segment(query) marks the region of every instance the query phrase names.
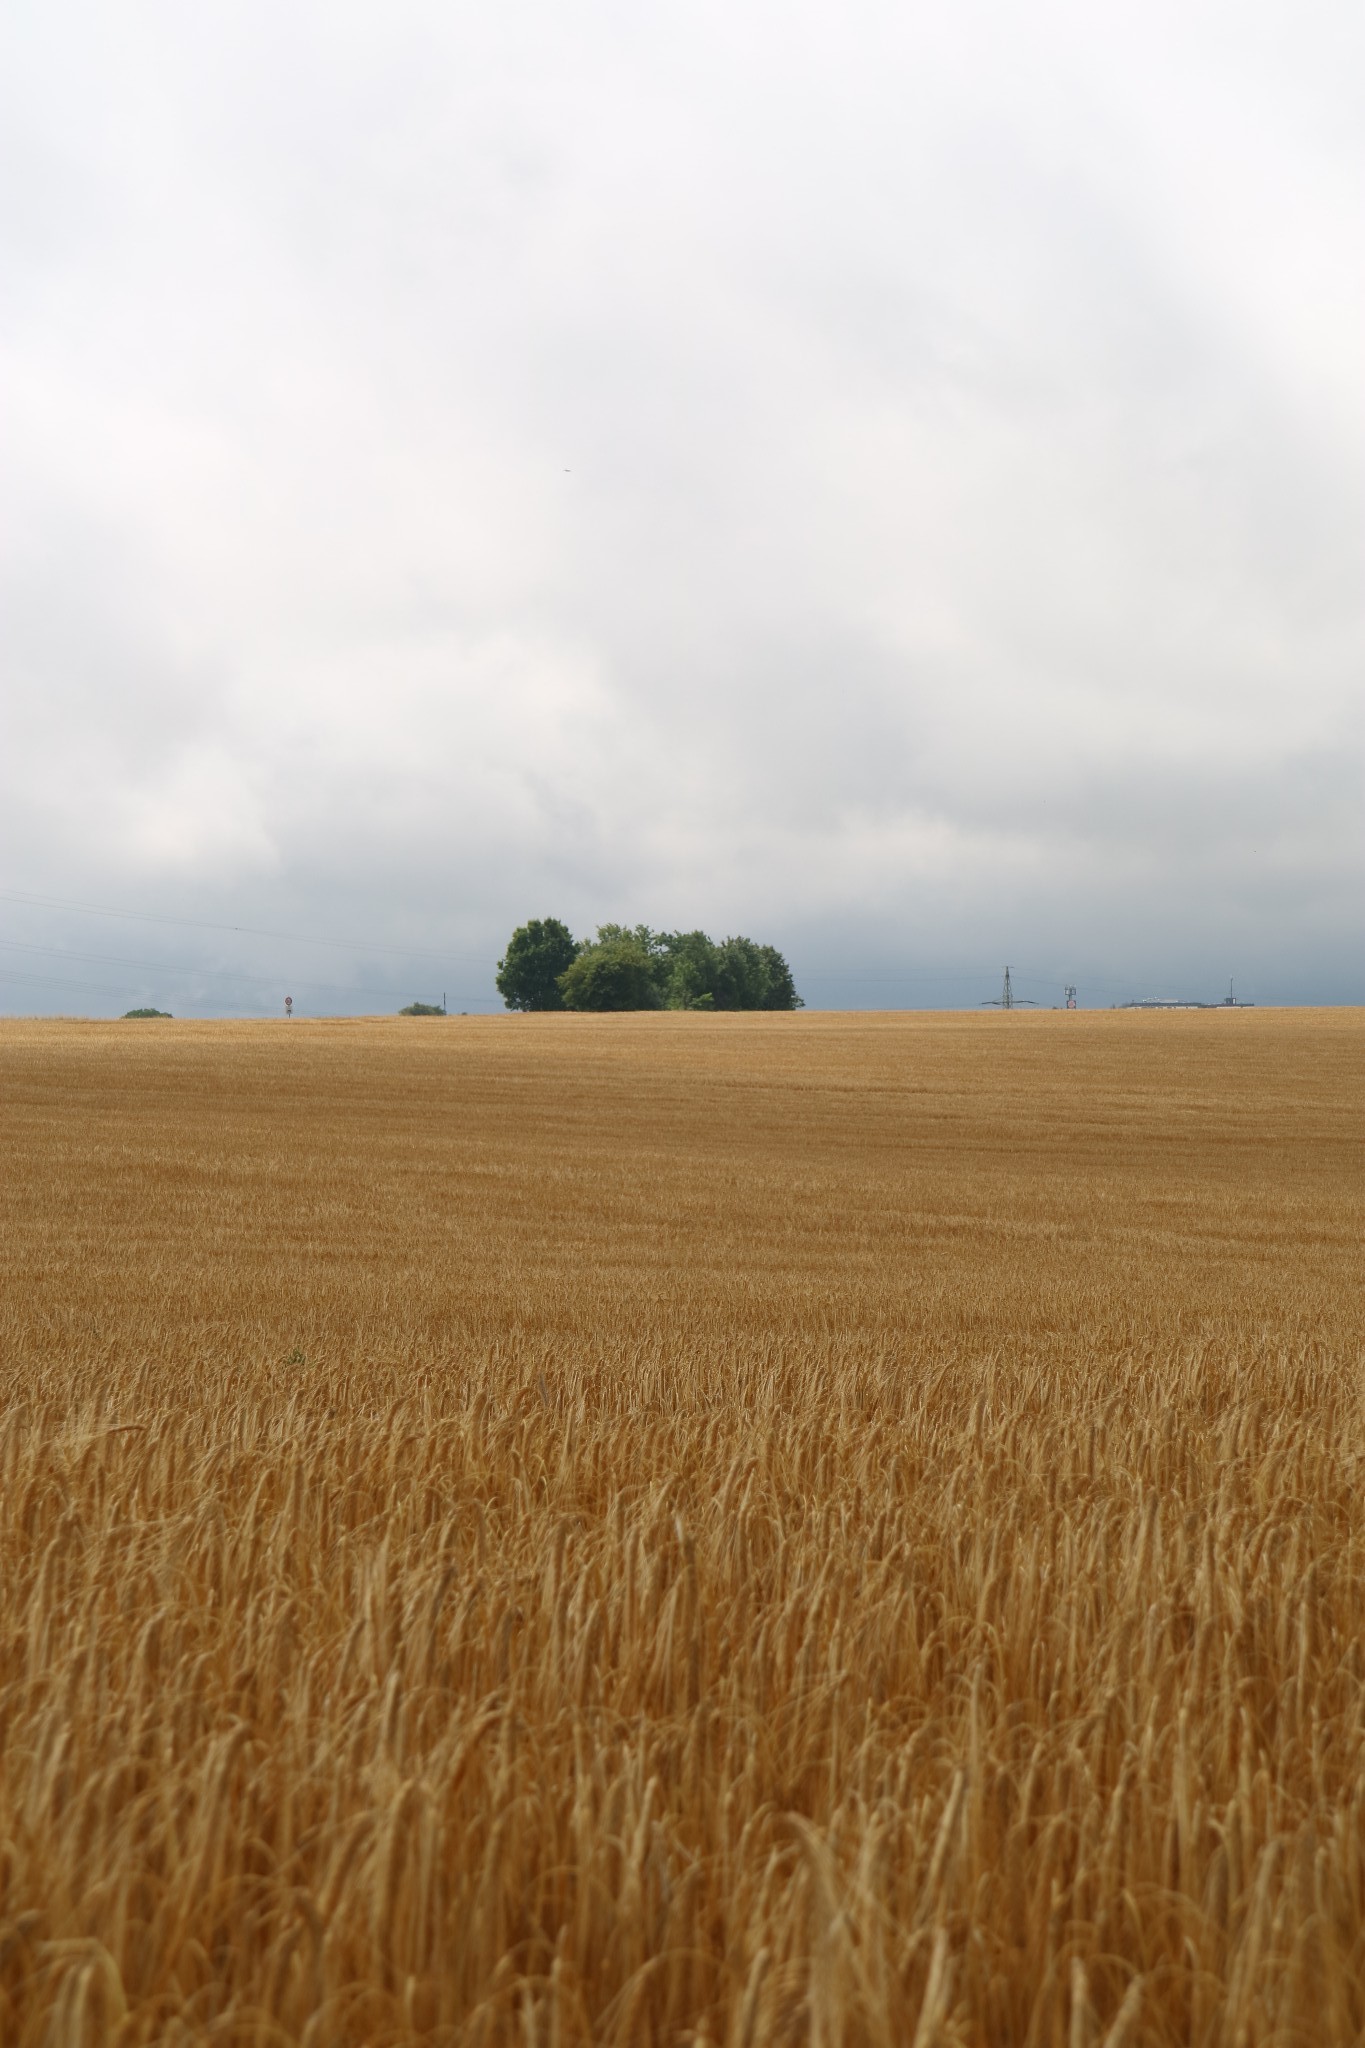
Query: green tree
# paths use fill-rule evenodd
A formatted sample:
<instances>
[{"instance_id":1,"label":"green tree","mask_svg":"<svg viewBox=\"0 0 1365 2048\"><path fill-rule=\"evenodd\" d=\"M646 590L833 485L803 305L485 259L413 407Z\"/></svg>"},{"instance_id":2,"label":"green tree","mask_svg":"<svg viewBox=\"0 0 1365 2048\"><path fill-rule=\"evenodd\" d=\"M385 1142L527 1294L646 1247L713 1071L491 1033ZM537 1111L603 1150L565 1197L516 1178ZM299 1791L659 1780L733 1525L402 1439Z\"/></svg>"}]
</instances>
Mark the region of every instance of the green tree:
<instances>
[{"instance_id":1,"label":"green tree","mask_svg":"<svg viewBox=\"0 0 1365 2048\"><path fill-rule=\"evenodd\" d=\"M518 928L499 967L497 984L510 1008L597 1010L693 1009L786 1011L802 1007L788 964L776 948L739 935L717 943L700 929L684 932L657 931L644 924L605 923L598 926L595 939L578 946L558 920L543 920ZM546 962L556 962L552 979Z\"/></svg>"},{"instance_id":2,"label":"green tree","mask_svg":"<svg viewBox=\"0 0 1365 2048\"><path fill-rule=\"evenodd\" d=\"M765 971L765 988L761 1008L771 1011L789 1011L804 1007L803 1000L796 991L791 970L783 955L772 945L762 945L759 949Z\"/></svg>"},{"instance_id":3,"label":"green tree","mask_svg":"<svg viewBox=\"0 0 1365 2048\"><path fill-rule=\"evenodd\" d=\"M566 925L555 918L532 920L516 929L509 940L505 957L498 962L495 984L508 1009L516 1011L550 1011L564 1008L560 979L579 954L579 947Z\"/></svg>"},{"instance_id":4,"label":"green tree","mask_svg":"<svg viewBox=\"0 0 1365 2048\"><path fill-rule=\"evenodd\" d=\"M788 964L777 949L742 936L727 937L716 949L717 963L715 987L716 1008L744 1010L790 1010L802 1006Z\"/></svg>"},{"instance_id":5,"label":"green tree","mask_svg":"<svg viewBox=\"0 0 1365 2048\"><path fill-rule=\"evenodd\" d=\"M581 1011L636 1011L660 1008L661 1000L656 974L656 961L640 938L617 927L603 927L596 941L584 946L558 980L563 1003L569 1009Z\"/></svg>"},{"instance_id":6,"label":"green tree","mask_svg":"<svg viewBox=\"0 0 1365 2048\"><path fill-rule=\"evenodd\" d=\"M744 937L727 937L717 948L718 961L716 997L717 1007L729 1010L756 1010L762 1008L767 982L758 944Z\"/></svg>"},{"instance_id":7,"label":"green tree","mask_svg":"<svg viewBox=\"0 0 1365 2048\"><path fill-rule=\"evenodd\" d=\"M667 966L664 1000L672 1009L716 1008L720 965L718 948L704 931L664 934L661 943Z\"/></svg>"},{"instance_id":8,"label":"green tree","mask_svg":"<svg viewBox=\"0 0 1365 2048\"><path fill-rule=\"evenodd\" d=\"M645 924L630 926L609 922L598 926L595 945L624 943L634 946L647 958L657 1000L655 1006L670 1006L669 987L671 968L670 948L672 935L655 931Z\"/></svg>"}]
</instances>

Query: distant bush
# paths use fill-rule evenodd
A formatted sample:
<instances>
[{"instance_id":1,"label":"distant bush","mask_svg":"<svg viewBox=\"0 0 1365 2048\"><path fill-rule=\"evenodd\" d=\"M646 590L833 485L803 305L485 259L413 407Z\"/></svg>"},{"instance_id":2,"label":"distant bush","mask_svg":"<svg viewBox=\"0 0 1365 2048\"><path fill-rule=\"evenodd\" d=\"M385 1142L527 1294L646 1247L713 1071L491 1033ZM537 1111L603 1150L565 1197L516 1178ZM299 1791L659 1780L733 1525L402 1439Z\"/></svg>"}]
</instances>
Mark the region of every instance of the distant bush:
<instances>
[{"instance_id":1,"label":"distant bush","mask_svg":"<svg viewBox=\"0 0 1365 2048\"><path fill-rule=\"evenodd\" d=\"M123 1014L123 1020L150 1018L171 1018L173 1013L164 1012L156 1008L146 1007L138 1007Z\"/></svg>"},{"instance_id":2,"label":"distant bush","mask_svg":"<svg viewBox=\"0 0 1365 2048\"><path fill-rule=\"evenodd\" d=\"M399 1015L406 1016L445 1016L447 1012L444 1006L414 1002L400 1010Z\"/></svg>"}]
</instances>

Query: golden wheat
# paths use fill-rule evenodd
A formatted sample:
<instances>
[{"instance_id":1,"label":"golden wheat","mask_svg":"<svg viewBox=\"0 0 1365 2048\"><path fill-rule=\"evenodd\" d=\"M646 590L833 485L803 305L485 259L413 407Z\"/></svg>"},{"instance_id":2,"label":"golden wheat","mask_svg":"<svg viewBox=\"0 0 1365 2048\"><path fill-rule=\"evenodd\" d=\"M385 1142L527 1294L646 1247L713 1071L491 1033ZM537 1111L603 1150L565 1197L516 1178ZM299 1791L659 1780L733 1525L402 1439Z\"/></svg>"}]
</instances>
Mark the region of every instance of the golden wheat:
<instances>
[{"instance_id":1,"label":"golden wheat","mask_svg":"<svg viewBox=\"0 0 1365 2048\"><path fill-rule=\"evenodd\" d=\"M0 2039L8 2045L131 2042L816 2044L816 2048L1357 2042L1365 2026L1365 1455L1359 1279L1361 1018L1328 1012L1143 1017L518 1019L281 1026L0 1025L0 1392Z\"/></svg>"}]
</instances>

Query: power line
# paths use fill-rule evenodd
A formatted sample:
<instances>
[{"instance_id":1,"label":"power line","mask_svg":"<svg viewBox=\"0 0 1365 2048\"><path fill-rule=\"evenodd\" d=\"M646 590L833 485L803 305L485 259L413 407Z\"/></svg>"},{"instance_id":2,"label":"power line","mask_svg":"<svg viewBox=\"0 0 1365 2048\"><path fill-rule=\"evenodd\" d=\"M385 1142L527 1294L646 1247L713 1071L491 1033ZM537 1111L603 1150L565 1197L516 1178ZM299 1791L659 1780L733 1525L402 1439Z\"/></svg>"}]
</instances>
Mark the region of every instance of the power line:
<instances>
[{"instance_id":1,"label":"power line","mask_svg":"<svg viewBox=\"0 0 1365 2048\"><path fill-rule=\"evenodd\" d=\"M958 986L976 979L996 975L999 969L978 964L966 966L950 973L922 974L914 971L869 975L835 969L800 968L798 978L804 984L835 981L847 986ZM1068 987L1076 971L1073 966L1063 974L1035 969L1013 970L1013 980L1025 986ZM1120 995L1127 993L1127 986L1099 982L1086 975L1085 986L1104 994Z\"/></svg>"},{"instance_id":2,"label":"power line","mask_svg":"<svg viewBox=\"0 0 1365 2048\"><path fill-rule=\"evenodd\" d=\"M0 949L66 960L141 968L159 976L196 980L226 981L234 985L266 981L266 971L251 972L204 967L191 963L143 960L127 956L112 956L0 939ZM293 979L306 989L341 995L362 994L381 996L397 995L404 992L394 987L357 984L331 984L308 979L300 981L296 974ZM0 977L18 979L0 966ZM491 996L471 999L491 1002Z\"/></svg>"},{"instance_id":3,"label":"power line","mask_svg":"<svg viewBox=\"0 0 1365 2048\"><path fill-rule=\"evenodd\" d=\"M929 986L941 986L972 978L984 970L969 968L946 974L925 975L914 972L869 975L832 969L819 970L802 968L801 979L806 982L835 980L869 985L878 984Z\"/></svg>"},{"instance_id":4,"label":"power line","mask_svg":"<svg viewBox=\"0 0 1365 2048\"><path fill-rule=\"evenodd\" d=\"M134 985L124 985L53 975L39 975L16 972L0 964L0 983L76 989L112 997L145 994L149 985L144 981ZM340 988L333 985L305 982L297 985L307 991L324 991L349 995L367 995L392 1000L411 992L394 988L378 989L372 987ZM491 1005L496 999L486 996L456 996L456 1003L464 1005ZM249 987L252 978L242 977Z\"/></svg>"},{"instance_id":5,"label":"power line","mask_svg":"<svg viewBox=\"0 0 1365 2048\"><path fill-rule=\"evenodd\" d=\"M447 961L453 958L471 960L477 956L361 939L336 939L278 931L270 929L90 905L13 891L0 891L0 901L96 916L263 937L294 943Z\"/></svg>"},{"instance_id":6,"label":"power line","mask_svg":"<svg viewBox=\"0 0 1365 2048\"><path fill-rule=\"evenodd\" d=\"M0 902L65 911L71 913L249 936L259 936L287 943L444 961L461 960L484 964L485 956L357 938L331 938L251 926L94 905L25 892L0 890ZM808 982L837 980L846 984L939 986L958 983L995 970L978 963L952 972L927 974L912 972L867 975L834 968L809 967L802 970L801 979ZM1025 968L1015 977L1028 984L1066 985L1071 969L1064 973ZM1103 993L1118 994L1125 991L1087 978L1087 985ZM72 955L68 957L118 959L114 956Z\"/></svg>"},{"instance_id":7,"label":"power line","mask_svg":"<svg viewBox=\"0 0 1365 2048\"><path fill-rule=\"evenodd\" d=\"M252 926L96 905L27 892L0 890L0 902L77 914L275 940L279 942L419 960L488 964L484 956L357 938L333 938ZM954 987L994 971L977 964L949 972L923 973L913 971L869 974L828 967L802 968L799 979L808 985L835 982L847 987ZM0 940L7 949L69 959L139 967L158 973L237 981L257 977L236 975L233 970L178 966L169 962L145 962L122 956L106 956ZM1026 986L1068 987L1074 968L1062 973L1026 968L1014 977ZM360 985L307 982L305 987L340 995L392 995L401 991ZM1086 986L1103 995L1126 996L1129 989L1086 978ZM494 998L481 996L456 1000L488 1004ZM70 986L100 986L69 981Z\"/></svg>"},{"instance_id":8,"label":"power line","mask_svg":"<svg viewBox=\"0 0 1365 2048\"><path fill-rule=\"evenodd\" d=\"M0 969L0 981L28 985L66 987L91 991L112 996L136 995L144 992L143 986L122 986L53 976L31 975Z\"/></svg>"}]
</instances>

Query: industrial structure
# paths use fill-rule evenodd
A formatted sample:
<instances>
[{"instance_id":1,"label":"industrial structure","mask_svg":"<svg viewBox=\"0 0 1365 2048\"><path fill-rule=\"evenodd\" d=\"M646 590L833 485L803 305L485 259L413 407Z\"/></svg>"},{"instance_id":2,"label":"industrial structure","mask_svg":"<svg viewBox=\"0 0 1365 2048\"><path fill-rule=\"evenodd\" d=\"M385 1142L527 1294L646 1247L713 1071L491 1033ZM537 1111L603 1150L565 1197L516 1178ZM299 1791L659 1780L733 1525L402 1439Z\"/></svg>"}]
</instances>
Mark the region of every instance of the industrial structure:
<instances>
[{"instance_id":1,"label":"industrial structure","mask_svg":"<svg viewBox=\"0 0 1365 2048\"><path fill-rule=\"evenodd\" d=\"M1198 999L1170 997L1133 999L1115 1007L1133 1010L1209 1010L1223 1008L1237 1009L1255 1007L1254 1003L1235 997L1234 982L1230 979L1228 996L1214 1001L1206 1001Z\"/></svg>"}]
</instances>

